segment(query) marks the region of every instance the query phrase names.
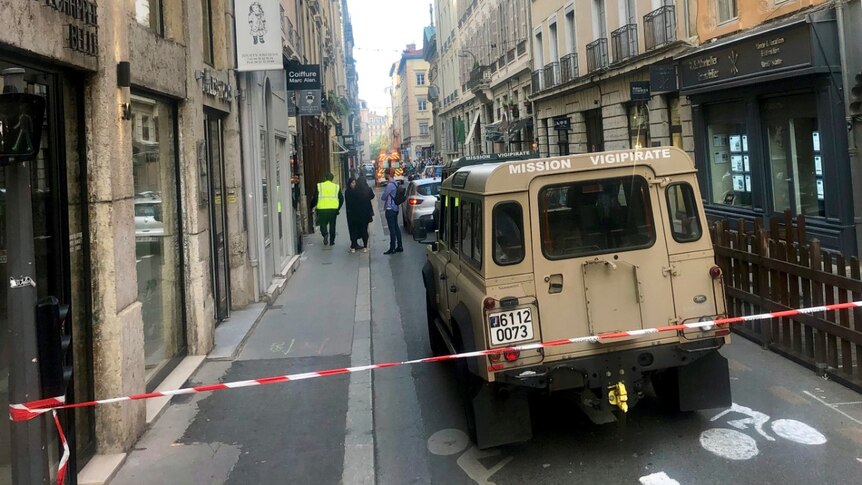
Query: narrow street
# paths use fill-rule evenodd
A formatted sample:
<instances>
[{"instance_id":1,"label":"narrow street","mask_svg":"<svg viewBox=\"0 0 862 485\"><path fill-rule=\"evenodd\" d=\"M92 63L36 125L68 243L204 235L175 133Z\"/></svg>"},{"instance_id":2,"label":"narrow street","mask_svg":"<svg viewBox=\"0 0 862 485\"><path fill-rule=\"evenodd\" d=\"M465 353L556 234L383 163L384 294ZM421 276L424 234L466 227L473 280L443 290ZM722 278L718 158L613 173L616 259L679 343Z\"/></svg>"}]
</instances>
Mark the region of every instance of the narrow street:
<instances>
[{"instance_id":1,"label":"narrow street","mask_svg":"<svg viewBox=\"0 0 862 485\"><path fill-rule=\"evenodd\" d=\"M592 425L566 397L538 398L532 403L534 439L527 443L480 451L469 442L451 365L427 364L298 382L177 398L139 443L113 483L139 483L140 479L161 483L342 483L415 484L623 483L698 484L721 483L852 483L862 470L862 399L859 395L736 336L723 353L730 359L734 409L673 415L662 410L655 399L645 399L620 422L602 426ZM307 251L302 266L282 297L270 307L233 362L208 361L188 384L201 384L359 365L370 346L373 363L425 357L429 354L420 271L426 249L405 234L404 254L384 256L389 238L378 214L373 224L371 252L350 254L345 250L344 227L334 249L320 246L317 235L307 238ZM371 344L360 316L365 307L360 286L370 262ZM373 380L373 408L369 400L368 379Z\"/></svg>"}]
</instances>

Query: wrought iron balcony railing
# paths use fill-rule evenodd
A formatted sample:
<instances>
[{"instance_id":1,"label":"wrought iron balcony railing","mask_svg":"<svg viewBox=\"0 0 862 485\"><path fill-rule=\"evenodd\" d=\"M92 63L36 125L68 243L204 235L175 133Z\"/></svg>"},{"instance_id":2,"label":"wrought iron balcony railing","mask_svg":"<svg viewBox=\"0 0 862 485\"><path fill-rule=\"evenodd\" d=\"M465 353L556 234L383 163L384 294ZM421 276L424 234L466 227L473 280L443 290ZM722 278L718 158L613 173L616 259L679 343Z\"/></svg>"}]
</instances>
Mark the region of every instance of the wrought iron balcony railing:
<instances>
[{"instance_id":1,"label":"wrought iron balcony railing","mask_svg":"<svg viewBox=\"0 0 862 485\"><path fill-rule=\"evenodd\" d=\"M600 38L586 45L587 69L589 73L608 67L608 57L607 38Z\"/></svg>"},{"instance_id":2,"label":"wrought iron balcony railing","mask_svg":"<svg viewBox=\"0 0 862 485\"><path fill-rule=\"evenodd\" d=\"M544 73L543 69L538 69L533 71L531 76L532 86L532 92L536 93L544 89Z\"/></svg>"},{"instance_id":3,"label":"wrought iron balcony railing","mask_svg":"<svg viewBox=\"0 0 862 485\"><path fill-rule=\"evenodd\" d=\"M562 57L560 62L561 82L564 83L570 82L578 77L578 58L577 53L572 53Z\"/></svg>"},{"instance_id":4,"label":"wrought iron balcony railing","mask_svg":"<svg viewBox=\"0 0 862 485\"><path fill-rule=\"evenodd\" d=\"M645 47L647 51L666 45L677 40L676 35L676 24L675 7L672 5L665 5L651 12L644 16L644 25Z\"/></svg>"},{"instance_id":5,"label":"wrought iron balcony railing","mask_svg":"<svg viewBox=\"0 0 862 485\"><path fill-rule=\"evenodd\" d=\"M613 59L614 63L625 61L638 55L637 24L628 24L612 32L613 52Z\"/></svg>"},{"instance_id":6,"label":"wrought iron balcony railing","mask_svg":"<svg viewBox=\"0 0 862 485\"><path fill-rule=\"evenodd\" d=\"M544 89L549 89L559 84L560 82L560 70L558 62L553 62L544 66Z\"/></svg>"}]
</instances>

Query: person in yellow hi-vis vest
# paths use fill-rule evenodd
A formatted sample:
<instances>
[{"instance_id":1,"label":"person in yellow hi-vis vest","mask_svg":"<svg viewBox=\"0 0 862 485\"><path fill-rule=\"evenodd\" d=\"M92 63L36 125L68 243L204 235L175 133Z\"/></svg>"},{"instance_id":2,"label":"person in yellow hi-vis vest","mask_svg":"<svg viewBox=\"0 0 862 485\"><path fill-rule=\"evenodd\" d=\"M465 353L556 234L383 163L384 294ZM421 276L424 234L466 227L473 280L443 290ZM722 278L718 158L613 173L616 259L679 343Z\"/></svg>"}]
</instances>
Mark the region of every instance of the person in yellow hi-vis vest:
<instances>
[{"instance_id":1,"label":"person in yellow hi-vis vest","mask_svg":"<svg viewBox=\"0 0 862 485\"><path fill-rule=\"evenodd\" d=\"M334 245L336 233L336 220L344 201L343 195L339 186L333 182L334 176L332 173L327 173L325 177L325 181L317 184L312 200L312 206L316 208L317 220L323 239L324 245Z\"/></svg>"}]
</instances>

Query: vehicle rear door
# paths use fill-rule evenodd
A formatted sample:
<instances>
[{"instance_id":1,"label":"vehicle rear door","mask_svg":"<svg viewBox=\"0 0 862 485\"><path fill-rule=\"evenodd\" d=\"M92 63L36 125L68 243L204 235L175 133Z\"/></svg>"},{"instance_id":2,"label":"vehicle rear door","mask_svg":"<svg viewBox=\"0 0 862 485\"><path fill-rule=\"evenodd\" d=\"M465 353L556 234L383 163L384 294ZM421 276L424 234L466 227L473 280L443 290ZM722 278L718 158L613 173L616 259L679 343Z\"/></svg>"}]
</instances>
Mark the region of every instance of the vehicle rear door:
<instances>
[{"instance_id":1,"label":"vehicle rear door","mask_svg":"<svg viewBox=\"0 0 862 485\"><path fill-rule=\"evenodd\" d=\"M546 341L663 325L675 319L672 290L668 270L668 258L664 232L659 226L663 221L657 201L658 191L651 168L644 167L604 170L578 175L566 174L537 177L530 186L532 232L535 236L533 246L537 296L541 318L542 338ZM548 349L550 353L563 351Z\"/></svg>"}]
</instances>

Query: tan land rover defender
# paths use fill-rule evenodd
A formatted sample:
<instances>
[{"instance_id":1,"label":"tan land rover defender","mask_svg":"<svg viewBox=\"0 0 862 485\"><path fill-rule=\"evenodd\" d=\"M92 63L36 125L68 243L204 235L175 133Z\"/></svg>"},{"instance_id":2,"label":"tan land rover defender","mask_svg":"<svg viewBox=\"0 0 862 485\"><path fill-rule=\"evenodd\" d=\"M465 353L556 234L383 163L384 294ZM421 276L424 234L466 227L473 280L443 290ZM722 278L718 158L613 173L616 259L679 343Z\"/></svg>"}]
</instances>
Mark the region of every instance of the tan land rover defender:
<instances>
[{"instance_id":1,"label":"tan land rover defender","mask_svg":"<svg viewBox=\"0 0 862 485\"><path fill-rule=\"evenodd\" d=\"M694 166L683 150L661 147L467 166L459 169L442 182L439 204L433 223L418 224L415 238L430 245L422 275L425 284L429 334L433 353L440 354L499 348L712 319L725 314L721 272L715 263ZM455 361L470 430L480 448L527 440L532 436L527 391L568 391L576 395L579 406L597 423L611 422L638 402L651 383L658 397L682 411L730 406L728 361L717 352L728 340L726 326L603 340L598 343L568 344Z\"/></svg>"}]
</instances>

